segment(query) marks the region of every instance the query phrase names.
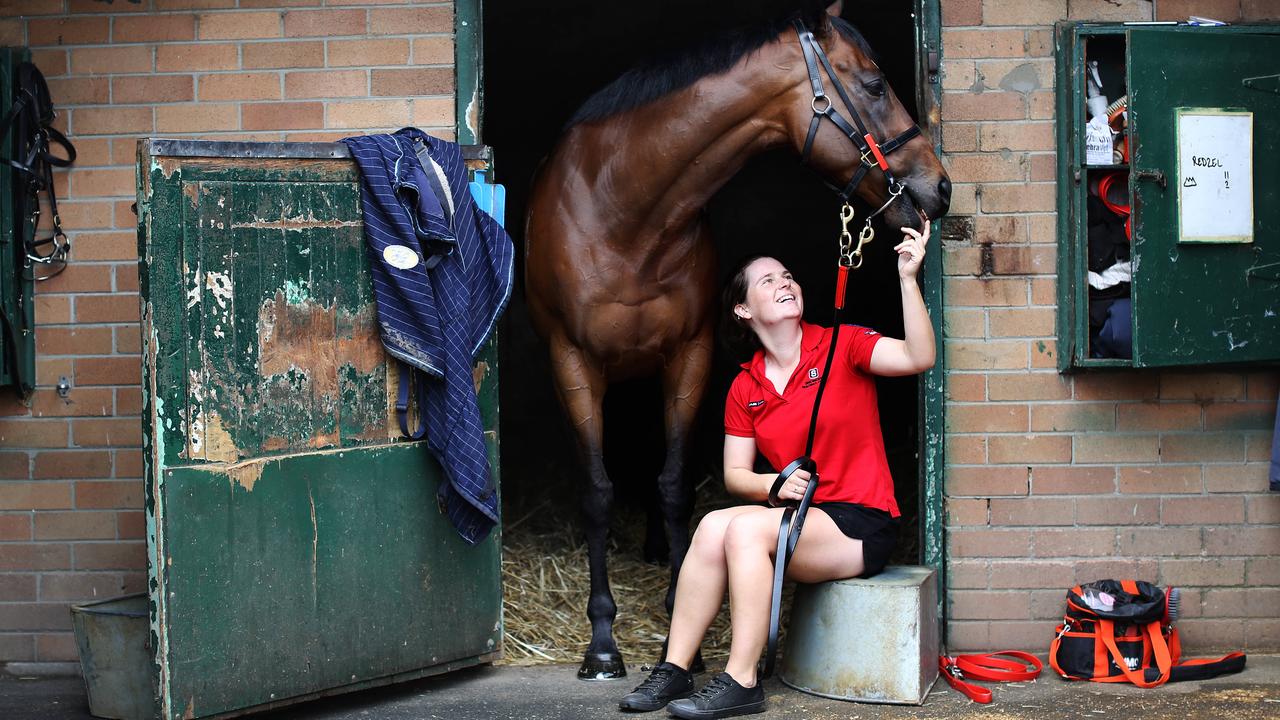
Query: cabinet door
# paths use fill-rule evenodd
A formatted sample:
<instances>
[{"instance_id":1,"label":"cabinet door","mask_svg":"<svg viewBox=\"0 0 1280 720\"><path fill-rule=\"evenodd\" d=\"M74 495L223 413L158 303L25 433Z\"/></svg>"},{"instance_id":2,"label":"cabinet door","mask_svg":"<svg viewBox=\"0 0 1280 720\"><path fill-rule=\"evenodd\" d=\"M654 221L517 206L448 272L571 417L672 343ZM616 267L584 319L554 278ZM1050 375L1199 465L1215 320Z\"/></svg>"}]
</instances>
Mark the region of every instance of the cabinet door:
<instances>
[{"instance_id":1,"label":"cabinet door","mask_svg":"<svg viewBox=\"0 0 1280 720\"><path fill-rule=\"evenodd\" d=\"M1133 151L1131 179L1133 215L1133 334L1135 366L1157 366L1280 360L1280 265L1280 162L1280 96L1273 88L1251 89L1243 80L1280 73L1280 36L1250 33L1237 28L1220 31L1189 28L1135 28L1128 31L1129 118ZM1252 178L1230 178L1237 183L1252 182L1253 237L1251 242L1179 243L1179 154L1178 108L1210 108L1252 111Z\"/></svg>"}]
</instances>

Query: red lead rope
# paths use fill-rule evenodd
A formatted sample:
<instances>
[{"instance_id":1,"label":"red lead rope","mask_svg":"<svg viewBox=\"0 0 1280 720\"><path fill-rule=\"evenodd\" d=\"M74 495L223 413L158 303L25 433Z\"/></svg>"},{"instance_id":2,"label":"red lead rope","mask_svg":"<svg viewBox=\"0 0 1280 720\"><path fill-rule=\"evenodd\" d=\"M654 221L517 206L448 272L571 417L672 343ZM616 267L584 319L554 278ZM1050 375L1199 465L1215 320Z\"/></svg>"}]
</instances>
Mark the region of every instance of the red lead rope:
<instances>
[{"instance_id":1,"label":"red lead rope","mask_svg":"<svg viewBox=\"0 0 1280 720\"><path fill-rule=\"evenodd\" d=\"M951 686L976 702L986 704L992 702L992 694L989 689L967 682L965 678L988 681L1009 682L1032 680L1038 677L1042 669L1042 664L1039 659L1029 653L1018 651L1001 651L996 653L960 655L953 657L939 656L939 668L941 674ZM1010 660L997 656L1008 656L1018 660Z\"/></svg>"}]
</instances>

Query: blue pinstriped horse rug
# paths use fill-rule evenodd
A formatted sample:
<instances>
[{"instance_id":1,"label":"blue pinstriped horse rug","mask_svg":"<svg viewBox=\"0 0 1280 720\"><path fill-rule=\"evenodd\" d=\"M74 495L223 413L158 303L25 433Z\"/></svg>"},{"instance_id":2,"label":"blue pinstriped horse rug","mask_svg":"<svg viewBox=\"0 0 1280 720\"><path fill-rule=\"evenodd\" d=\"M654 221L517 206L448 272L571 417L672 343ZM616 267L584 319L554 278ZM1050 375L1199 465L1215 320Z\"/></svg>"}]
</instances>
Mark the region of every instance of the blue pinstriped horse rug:
<instances>
[{"instance_id":1,"label":"blue pinstriped horse rug","mask_svg":"<svg viewBox=\"0 0 1280 720\"><path fill-rule=\"evenodd\" d=\"M498 504L487 457L472 371L475 357L488 338L512 291L514 250L509 236L495 219L477 207L471 195L459 146L433 137L412 127L391 134L343 138L358 164L362 179L362 208L382 340L388 352L410 367L420 388L419 411L424 420L428 446L444 470L448 482L440 484L439 495L443 508L462 537L471 544L484 540L498 519ZM407 390L407 374L402 374L402 396ZM430 162L419 160L420 151Z\"/></svg>"}]
</instances>

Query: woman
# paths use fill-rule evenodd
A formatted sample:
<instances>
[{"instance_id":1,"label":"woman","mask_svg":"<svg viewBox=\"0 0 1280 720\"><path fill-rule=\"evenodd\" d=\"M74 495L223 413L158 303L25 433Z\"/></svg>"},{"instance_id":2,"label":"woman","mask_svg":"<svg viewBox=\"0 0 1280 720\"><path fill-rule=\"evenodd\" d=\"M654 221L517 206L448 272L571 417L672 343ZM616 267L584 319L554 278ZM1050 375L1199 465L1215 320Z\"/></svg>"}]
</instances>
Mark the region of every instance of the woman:
<instances>
[{"instance_id":1,"label":"woman","mask_svg":"<svg viewBox=\"0 0 1280 720\"><path fill-rule=\"evenodd\" d=\"M766 639L772 587L773 557L782 510L759 505L766 501L776 475L753 472L757 451L779 469L803 453L814 399L829 347L831 330L802 322L803 298L800 287L779 260L767 256L750 258L730 280L724 295L733 320L759 349L732 384L726 404L724 474L727 490L754 503L711 512L699 524L679 577L666 657L640 686L621 700L621 709L642 711L663 708L680 718L716 718L764 711L764 696L755 673ZM869 577L883 570L896 540L898 511L883 446L873 375L896 376L915 374L932 367L935 357L934 333L916 280L925 252L930 227L927 221L922 232L903 227L904 240L896 246L906 339L889 339L865 328L848 327L840 335L812 452L822 478L786 574L791 580L810 583L853 577ZM695 694L689 667L708 627L718 612L727 586L730 595L732 639L727 668ZM798 470L780 490L779 499L800 501L810 474Z\"/></svg>"}]
</instances>

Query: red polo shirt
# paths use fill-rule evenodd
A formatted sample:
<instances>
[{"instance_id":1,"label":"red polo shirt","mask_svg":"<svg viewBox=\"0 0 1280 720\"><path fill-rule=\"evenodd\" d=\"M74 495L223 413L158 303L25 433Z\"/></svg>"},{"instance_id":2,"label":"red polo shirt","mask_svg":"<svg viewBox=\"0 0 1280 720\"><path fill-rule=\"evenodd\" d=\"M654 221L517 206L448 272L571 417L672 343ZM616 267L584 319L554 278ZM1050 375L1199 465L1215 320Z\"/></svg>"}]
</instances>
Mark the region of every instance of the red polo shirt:
<instances>
[{"instance_id":1,"label":"red polo shirt","mask_svg":"<svg viewBox=\"0 0 1280 720\"><path fill-rule=\"evenodd\" d=\"M876 331L857 326L843 326L819 415L812 457L816 461L821 481L815 495L814 502L850 502L884 510L894 517L901 515L894 496L894 485L888 467L879 420L875 380L868 370L873 349L881 336ZM803 322L801 359L781 395L766 376L763 350L757 352L732 383L726 402L725 427L727 434L755 439L758 451L776 468L782 469L804 451L813 404L831 340L831 329Z\"/></svg>"}]
</instances>

